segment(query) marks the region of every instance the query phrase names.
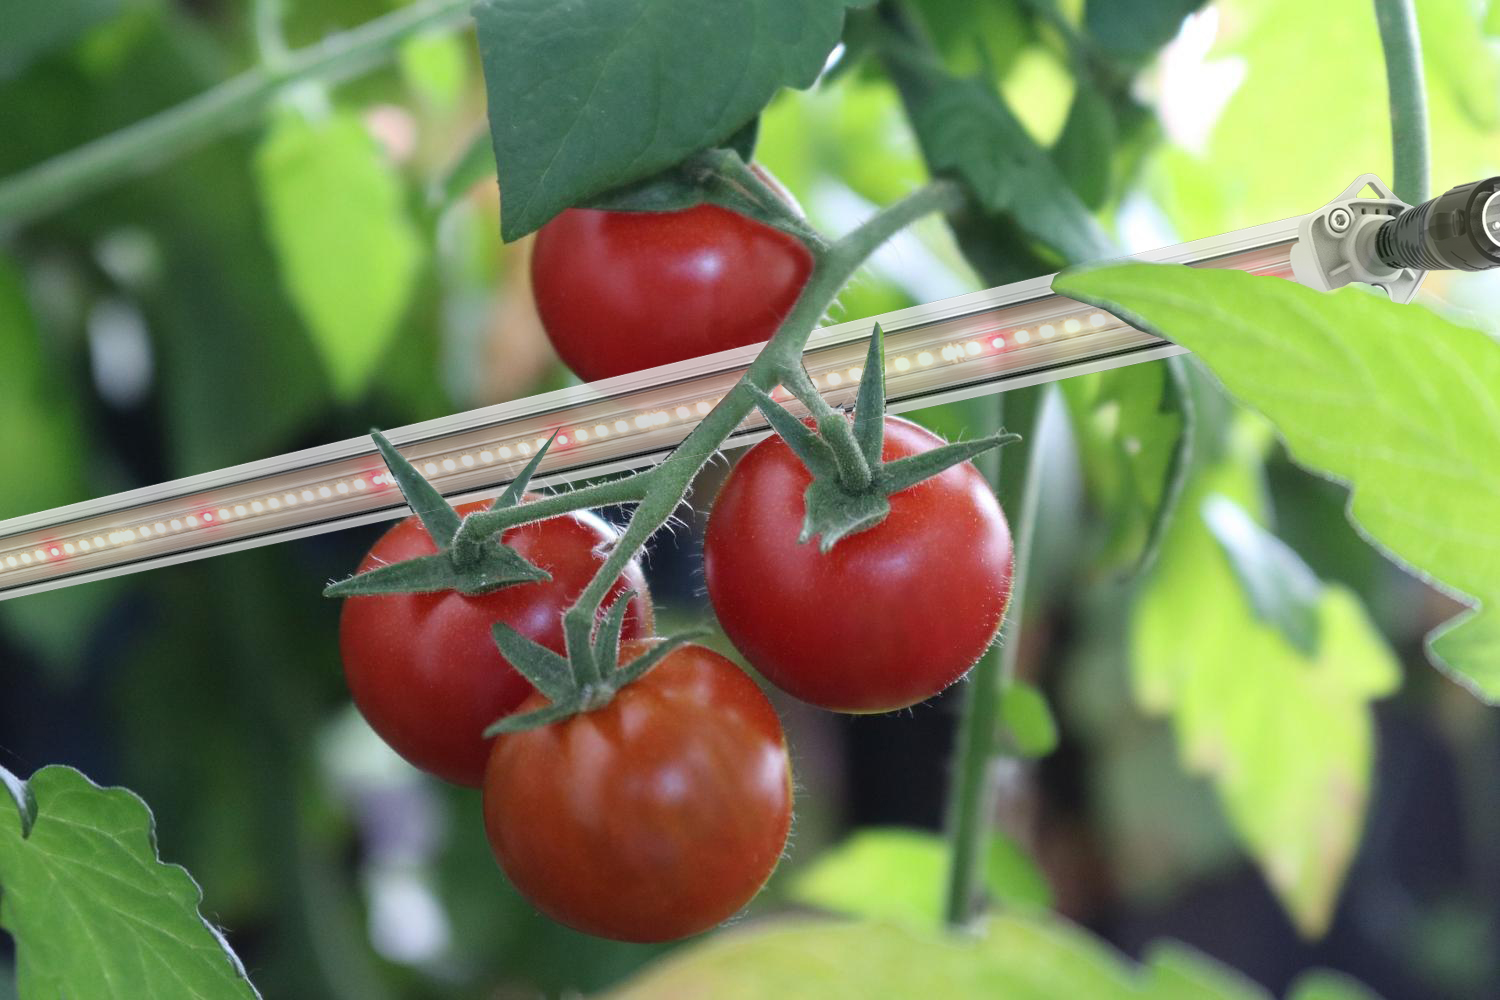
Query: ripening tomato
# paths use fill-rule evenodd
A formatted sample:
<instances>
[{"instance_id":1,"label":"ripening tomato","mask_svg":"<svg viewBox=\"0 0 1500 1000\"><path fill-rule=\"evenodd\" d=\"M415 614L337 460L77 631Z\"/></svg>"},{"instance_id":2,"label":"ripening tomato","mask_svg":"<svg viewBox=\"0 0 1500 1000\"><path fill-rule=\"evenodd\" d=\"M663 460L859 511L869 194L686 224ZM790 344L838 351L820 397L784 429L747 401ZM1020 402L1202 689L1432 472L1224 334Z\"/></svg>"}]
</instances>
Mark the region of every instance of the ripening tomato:
<instances>
[{"instance_id":1,"label":"ripening tomato","mask_svg":"<svg viewBox=\"0 0 1500 1000\"><path fill-rule=\"evenodd\" d=\"M537 309L550 340L565 363L584 380L592 381L768 340L795 303L812 270L812 257L805 245L787 233L715 205L705 204L673 212L616 212L586 209L568 209L540 229L532 252L531 273Z\"/></svg>"},{"instance_id":2,"label":"ripening tomato","mask_svg":"<svg viewBox=\"0 0 1500 1000\"><path fill-rule=\"evenodd\" d=\"M483 805L487 835L500 866L520 892L552 919L593 935L631 941L665 941L703 932L733 915L757 893L777 864L789 832L792 804L789 756L778 716L758 686L734 664L707 648L690 644L678 649L599 709L533 730L499 735L492 750L484 782ZM622 642L622 663L649 649L649 641ZM547 701L535 694L521 710L543 707Z\"/></svg>"},{"instance_id":3,"label":"ripening tomato","mask_svg":"<svg viewBox=\"0 0 1500 1000\"><path fill-rule=\"evenodd\" d=\"M1009 594L1012 563L1011 538L1003 512L983 476L967 461L890 497L889 517L872 528L842 538L825 554L815 541L798 543L805 510L803 493L812 479L803 464L778 436L756 445L733 467L712 507L704 544L706 587L720 623L737 649L772 683L796 697L831 710L860 713L890 711L923 701L955 681L978 659L998 631ZM943 439L906 420L886 418L883 457L889 462L942 445Z\"/></svg>"},{"instance_id":4,"label":"ripening tomato","mask_svg":"<svg viewBox=\"0 0 1500 1000\"><path fill-rule=\"evenodd\" d=\"M614 538L614 530L595 515L583 511L509 529L502 536L504 543L553 576L550 581L519 584L474 597L452 592L346 598L340 622L340 646L347 683L358 708L375 731L407 761L453 783L478 787L481 783L491 741L481 736L485 728L517 707L534 689L500 654L492 637L492 625L503 621L526 636L561 653L565 647L561 618L605 559L600 547ZM415 516L404 519L379 539L361 563L360 571L436 552L436 546ZM623 626L625 636L649 635L653 627L652 608L639 564L633 562L611 590L603 605L625 590L636 591ZM486 507L484 503L459 507L460 515Z\"/></svg>"}]
</instances>

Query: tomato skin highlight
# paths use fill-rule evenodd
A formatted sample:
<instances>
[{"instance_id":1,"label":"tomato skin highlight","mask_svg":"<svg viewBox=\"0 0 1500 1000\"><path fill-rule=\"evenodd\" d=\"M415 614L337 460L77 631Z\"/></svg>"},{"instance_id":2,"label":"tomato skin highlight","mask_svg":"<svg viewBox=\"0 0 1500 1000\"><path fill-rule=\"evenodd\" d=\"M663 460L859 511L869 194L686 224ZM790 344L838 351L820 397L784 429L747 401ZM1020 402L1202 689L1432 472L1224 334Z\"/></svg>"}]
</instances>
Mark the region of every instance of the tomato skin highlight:
<instances>
[{"instance_id":1,"label":"tomato skin highlight","mask_svg":"<svg viewBox=\"0 0 1500 1000\"><path fill-rule=\"evenodd\" d=\"M618 212L571 208L544 225L537 235L530 263L536 307L553 346L566 364L584 380L593 381L768 340L794 304L812 269L812 255L796 237L716 205L705 204L674 212Z\"/></svg>"},{"instance_id":2,"label":"tomato skin highlight","mask_svg":"<svg viewBox=\"0 0 1500 1000\"><path fill-rule=\"evenodd\" d=\"M1013 546L1005 516L982 474L966 462L890 497L890 515L875 527L845 537L824 554L816 541L797 542L805 512L803 494L812 476L779 436L755 445L732 469L712 507L704 541L705 581L718 619L733 644L768 681L797 698L831 710L854 713L885 712L909 706L933 696L963 675L985 650L999 629L1010 591ZM906 420L886 418L883 458L889 461L937 447L943 439Z\"/></svg>"},{"instance_id":3,"label":"tomato skin highlight","mask_svg":"<svg viewBox=\"0 0 1500 1000\"><path fill-rule=\"evenodd\" d=\"M355 703L369 724L397 753L414 765L455 784L479 787L492 741L482 737L485 727L517 708L534 689L500 654L493 641L491 627L501 621L562 654L565 648L561 617L605 559L597 550L615 536L612 527L586 511L507 529L502 539L526 558L553 575L550 581L520 584L471 598L455 592L347 598L340 617L340 649L347 683ZM378 540L360 564L359 571L438 551L416 516L402 520ZM605 606L626 589L636 591L624 624L624 636L650 635L654 617L641 566L633 561L608 594ZM457 508L462 515L488 507L478 503Z\"/></svg>"},{"instance_id":4,"label":"tomato skin highlight","mask_svg":"<svg viewBox=\"0 0 1500 1000\"><path fill-rule=\"evenodd\" d=\"M500 735L492 748L482 796L486 831L497 861L515 886L540 910L564 925L598 936L637 942L674 940L710 929L737 913L763 886L783 852L793 811L789 753L778 716L755 682L728 660L705 647L689 645L675 650L642 678L624 688L605 707L533 730ZM621 662L641 654L649 642L622 642ZM535 694L521 710L545 706L546 700Z\"/></svg>"}]
</instances>

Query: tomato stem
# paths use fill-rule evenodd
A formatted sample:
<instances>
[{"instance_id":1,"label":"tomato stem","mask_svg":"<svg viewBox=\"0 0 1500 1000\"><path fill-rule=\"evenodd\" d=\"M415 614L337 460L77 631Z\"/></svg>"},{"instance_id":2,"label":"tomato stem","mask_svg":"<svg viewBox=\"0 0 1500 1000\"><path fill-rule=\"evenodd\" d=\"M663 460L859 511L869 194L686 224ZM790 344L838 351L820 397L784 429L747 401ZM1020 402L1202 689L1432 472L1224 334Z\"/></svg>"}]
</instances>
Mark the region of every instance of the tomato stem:
<instances>
[{"instance_id":1,"label":"tomato stem","mask_svg":"<svg viewBox=\"0 0 1500 1000\"><path fill-rule=\"evenodd\" d=\"M837 464L840 484L849 491L860 492L870 487L873 477L873 471L854 437L849 423L841 413L835 412L819 418L818 423L819 431L832 449Z\"/></svg>"},{"instance_id":2,"label":"tomato stem","mask_svg":"<svg viewBox=\"0 0 1500 1000\"><path fill-rule=\"evenodd\" d=\"M838 477L842 485L853 491L862 491L871 484L874 470L861 449L849 422L840 411L829 405L800 362L782 381L783 387L806 406L815 420L819 433L831 450L837 465Z\"/></svg>"},{"instance_id":3,"label":"tomato stem","mask_svg":"<svg viewBox=\"0 0 1500 1000\"><path fill-rule=\"evenodd\" d=\"M1394 162L1393 190L1409 204L1418 204L1426 199L1429 182L1429 140L1425 89L1418 24L1412 0L1373 0L1386 65Z\"/></svg>"},{"instance_id":4,"label":"tomato stem","mask_svg":"<svg viewBox=\"0 0 1500 1000\"><path fill-rule=\"evenodd\" d=\"M558 515L586 509L640 502L645 499L651 478L660 467L582 488L544 496L509 507L476 512L465 518L453 540L455 558L470 558L470 554L482 548L489 537L510 527L544 520Z\"/></svg>"},{"instance_id":5,"label":"tomato stem","mask_svg":"<svg viewBox=\"0 0 1500 1000\"><path fill-rule=\"evenodd\" d=\"M1006 426L1020 429L1022 438L1000 458L995 451L976 459L989 474L1004 507L1018 511L1012 524L1014 558L1009 599L999 637L971 671L966 684L948 797L949 809L950 864L944 914L948 925L962 928L977 916L989 830L996 805L995 773L1001 747L1000 703L1004 687L1014 679L1024 615L1026 586L1040 503L1043 456L1039 443L1042 418L1053 387L1017 391L994 397L996 424L1003 415ZM1019 504L1008 503L1019 494Z\"/></svg>"}]
</instances>

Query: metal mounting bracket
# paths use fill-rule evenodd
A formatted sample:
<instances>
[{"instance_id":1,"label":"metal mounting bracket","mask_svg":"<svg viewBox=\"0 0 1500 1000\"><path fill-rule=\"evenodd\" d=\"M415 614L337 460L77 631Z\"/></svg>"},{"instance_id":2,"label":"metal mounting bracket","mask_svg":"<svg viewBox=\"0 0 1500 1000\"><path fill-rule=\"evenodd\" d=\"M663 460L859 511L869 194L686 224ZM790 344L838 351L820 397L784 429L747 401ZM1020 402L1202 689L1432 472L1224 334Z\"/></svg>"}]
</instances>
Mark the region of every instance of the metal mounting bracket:
<instances>
[{"instance_id":1,"label":"metal mounting bracket","mask_svg":"<svg viewBox=\"0 0 1500 1000\"><path fill-rule=\"evenodd\" d=\"M1412 299L1425 276L1426 271L1390 267L1381 262L1375 251L1375 236L1380 227L1409 207L1375 175L1366 173L1357 178L1339 195L1322 208L1304 217L1298 228L1298 242L1290 254L1294 275L1300 283L1328 291L1356 282L1373 285L1385 290L1393 301L1405 303ZM1375 193L1373 198L1359 196L1367 187Z\"/></svg>"}]
</instances>

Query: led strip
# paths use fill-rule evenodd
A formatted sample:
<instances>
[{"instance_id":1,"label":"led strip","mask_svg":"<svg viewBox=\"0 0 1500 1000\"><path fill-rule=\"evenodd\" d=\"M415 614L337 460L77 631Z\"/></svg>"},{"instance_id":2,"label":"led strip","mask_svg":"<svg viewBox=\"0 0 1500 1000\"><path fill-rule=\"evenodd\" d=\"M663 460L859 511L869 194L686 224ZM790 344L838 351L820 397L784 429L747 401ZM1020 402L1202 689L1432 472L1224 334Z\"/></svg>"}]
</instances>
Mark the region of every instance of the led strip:
<instances>
[{"instance_id":1,"label":"led strip","mask_svg":"<svg viewBox=\"0 0 1500 1000\"><path fill-rule=\"evenodd\" d=\"M368 437L361 438L0 522L0 599L401 516L408 510ZM1051 293L1049 276L816 331L803 358L813 381L834 405L852 405L874 321L886 332L888 408L896 412L1184 353L1182 349L1133 328L1107 314ZM734 385L760 349L756 345L389 431L388 438L449 498L461 502L496 496L555 430L558 436L533 482L551 486L654 463L670 452ZM1139 255L1135 259L1224 267L1289 278L1298 218ZM725 445L749 444L769 433L758 412L747 419Z\"/></svg>"}]
</instances>

